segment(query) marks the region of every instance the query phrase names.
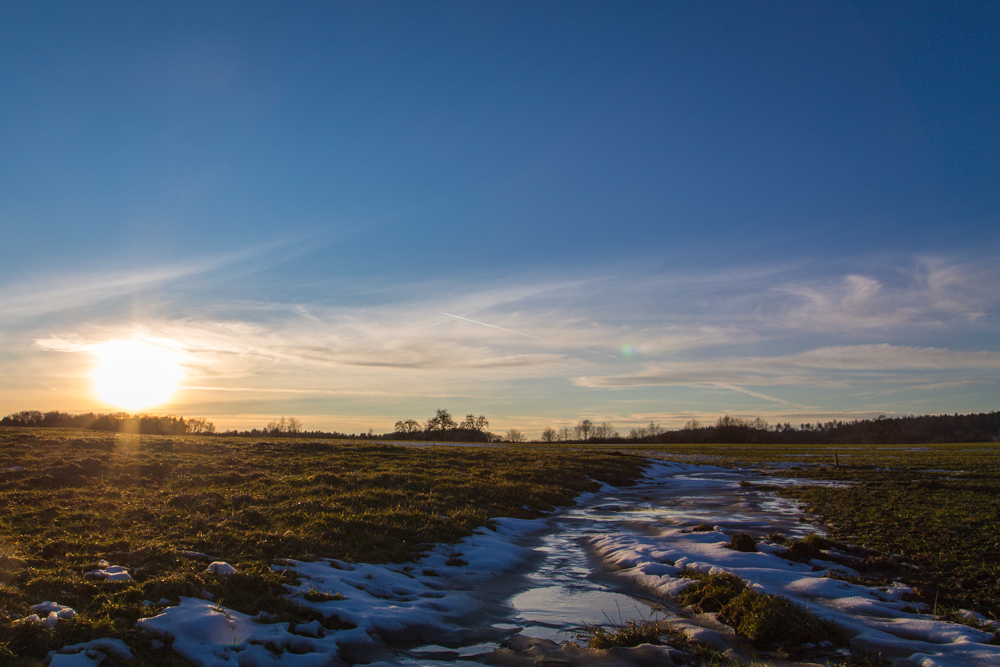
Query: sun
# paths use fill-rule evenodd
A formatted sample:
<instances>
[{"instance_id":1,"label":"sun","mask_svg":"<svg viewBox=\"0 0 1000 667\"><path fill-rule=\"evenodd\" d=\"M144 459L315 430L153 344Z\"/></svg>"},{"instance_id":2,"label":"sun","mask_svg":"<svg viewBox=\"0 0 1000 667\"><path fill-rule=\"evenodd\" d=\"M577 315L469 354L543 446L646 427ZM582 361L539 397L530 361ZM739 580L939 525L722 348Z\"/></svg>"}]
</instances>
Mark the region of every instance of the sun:
<instances>
[{"instance_id":1,"label":"sun","mask_svg":"<svg viewBox=\"0 0 1000 667\"><path fill-rule=\"evenodd\" d=\"M183 377L180 355L168 348L138 339L110 341L97 346L94 351L98 361L93 373L94 389L99 399L107 403L131 411L152 407L164 403L170 399Z\"/></svg>"}]
</instances>

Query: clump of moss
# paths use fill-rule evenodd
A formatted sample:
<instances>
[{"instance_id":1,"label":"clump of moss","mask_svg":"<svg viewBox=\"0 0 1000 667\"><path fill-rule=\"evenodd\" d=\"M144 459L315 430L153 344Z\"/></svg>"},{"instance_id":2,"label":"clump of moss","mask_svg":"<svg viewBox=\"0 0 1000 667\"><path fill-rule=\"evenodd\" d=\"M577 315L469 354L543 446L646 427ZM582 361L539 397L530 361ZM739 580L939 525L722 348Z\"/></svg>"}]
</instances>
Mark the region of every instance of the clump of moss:
<instances>
[{"instance_id":1,"label":"clump of moss","mask_svg":"<svg viewBox=\"0 0 1000 667\"><path fill-rule=\"evenodd\" d=\"M806 643L818 643L826 641L842 644L843 638L838 629L831 623L815 617L803 608L780 596L760 593L746 588L742 593L726 604L719 612L718 619L734 628L738 634L748 639L755 648L765 648L780 646L796 646Z\"/></svg>"},{"instance_id":2,"label":"clump of moss","mask_svg":"<svg viewBox=\"0 0 1000 667\"><path fill-rule=\"evenodd\" d=\"M685 569L681 574L682 577L696 579L697 583L686 588L678 594L677 599L680 604L692 607L697 613L714 612L719 611L731 601L740 595L746 588L746 583L738 576L728 573L705 575Z\"/></svg>"},{"instance_id":3,"label":"clump of moss","mask_svg":"<svg viewBox=\"0 0 1000 667\"><path fill-rule=\"evenodd\" d=\"M714 526L704 522L702 522L690 528L691 532L710 532L714 531Z\"/></svg>"},{"instance_id":4,"label":"clump of moss","mask_svg":"<svg viewBox=\"0 0 1000 667\"><path fill-rule=\"evenodd\" d=\"M825 555L818 548L808 541L800 540L792 542L788 549L784 552L780 554L782 557L796 562L807 563L814 559L821 558Z\"/></svg>"},{"instance_id":5,"label":"clump of moss","mask_svg":"<svg viewBox=\"0 0 1000 667\"><path fill-rule=\"evenodd\" d=\"M751 535L745 532L740 532L733 535L729 547L732 549L737 551L751 553L757 551L755 538Z\"/></svg>"}]
</instances>

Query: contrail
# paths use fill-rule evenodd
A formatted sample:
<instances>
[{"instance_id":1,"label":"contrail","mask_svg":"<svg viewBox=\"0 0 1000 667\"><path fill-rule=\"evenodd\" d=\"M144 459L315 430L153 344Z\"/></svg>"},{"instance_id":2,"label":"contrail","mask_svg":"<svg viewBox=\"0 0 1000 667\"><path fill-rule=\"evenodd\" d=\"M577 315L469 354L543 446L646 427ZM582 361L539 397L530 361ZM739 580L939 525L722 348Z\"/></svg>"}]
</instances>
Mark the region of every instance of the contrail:
<instances>
[{"instance_id":1,"label":"contrail","mask_svg":"<svg viewBox=\"0 0 1000 667\"><path fill-rule=\"evenodd\" d=\"M457 319L496 329L517 335L523 336L545 342L549 342L545 339L528 334L507 329L497 326L473 320L463 317L447 313L441 312L441 314Z\"/></svg>"},{"instance_id":2,"label":"contrail","mask_svg":"<svg viewBox=\"0 0 1000 667\"><path fill-rule=\"evenodd\" d=\"M783 399L752 391L736 385L714 382L716 383L710 383L717 387L741 393L766 400L772 401L792 407L801 408L812 408L816 406L808 406Z\"/></svg>"},{"instance_id":3,"label":"contrail","mask_svg":"<svg viewBox=\"0 0 1000 667\"><path fill-rule=\"evenodd\" d=\"M511 330L494 325L447 313L441 312L440 314L457 319L500 330L506 332L530 338L544 342L553 342L546 339L538 337L528 334ZM568 348L612 358L617 358L613 355L609 355L603 352L579 347L572 347Z\"/></svg>"}]
</instances>

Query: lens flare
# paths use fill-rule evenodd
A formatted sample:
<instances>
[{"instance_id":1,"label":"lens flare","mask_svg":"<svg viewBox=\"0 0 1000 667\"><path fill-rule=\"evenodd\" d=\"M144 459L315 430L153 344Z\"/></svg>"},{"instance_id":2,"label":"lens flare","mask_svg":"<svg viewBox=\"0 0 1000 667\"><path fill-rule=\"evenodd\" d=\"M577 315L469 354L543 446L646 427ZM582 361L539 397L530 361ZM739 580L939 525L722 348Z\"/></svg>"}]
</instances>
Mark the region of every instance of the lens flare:
<instances>
[{"instance_id":1,"label":"lens flare","mask_svg":"<svg viewBox=\"0 0 1000 667\"><path fill-rule=\"evenodd\" d=\"M109 341L97 347L94 352L98 359L92 378L97 397L107 403L131 411L152 407L164 403L170 399L183 377L180 355L170 349L138 339Z\"/></svg>"}]
</instances>

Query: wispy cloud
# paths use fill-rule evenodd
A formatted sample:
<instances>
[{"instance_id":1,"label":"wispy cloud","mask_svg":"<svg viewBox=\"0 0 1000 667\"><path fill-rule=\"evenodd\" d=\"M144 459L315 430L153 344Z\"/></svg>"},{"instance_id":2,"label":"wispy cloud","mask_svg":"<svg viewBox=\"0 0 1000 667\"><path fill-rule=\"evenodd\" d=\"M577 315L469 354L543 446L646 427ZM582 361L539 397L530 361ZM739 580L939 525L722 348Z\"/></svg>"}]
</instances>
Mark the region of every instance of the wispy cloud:
<instances>
[{"instance_id":1,"label":"wispy cloud","mask_svg":"<svg viewBox=\"0 0 1000 667\"><path fill-rule=\"evenodd\" d=\"M919 370L961 372L1000 371L1000 352L980 351L973 352L883 344L873 345L829 346L796 354L765 357L730 357L700 361L651 363L638 372L600 376L586 376L575 379L580 386L611 388L646 386L691 385L706 383L751 393L740 385L762 386L795 385L842 386L862 380L871 382L877 379L874 374L881 373L881 379L888 379L893 374ZM760 394L761 399L780 401L784 400Z\"/></svg>"},{"instance_id":2,"label":"wispy cloud","mask_svg":"<svg viewBox=\"0 0 1000 667\"><path fill-rule=\"evenodd\" d=\"M96 305L118 298L143 292L225 271L228 280L232 280L234 274L259 272L288 261L296 256L313 248L305 243L315 235L306 235L290 239L278 240L227 252L184 259L171 263L136 269L110 268L105 271L30 278L4 285L0 299L0 315L9 325L12 321L49 313L90 311Z\"/></svg>"},{"instance_id":3,"label":"wispy cloud","mask_svg":"<svg viewBox=\"0 0 1000 667\"><path fill-rule=\"evenodd\" d=\"M111 338L152 337L176 347L186 360L188 397L207 395L236 406L247 397L365 397L375 405L440 395L474 396L507 382L591 392L595 412L611 413L612 389L685 387L696 390L724 407L725 395L753 397L785 414L829 414L823 398L923 386L925 394L957 388L964 382L989 382L1000 373L1000 350L976 344L995 324L999 296L981 286L993 270L923 259L902 269L868 274L856 271L805 279L802 266L760 267L756 270L681 274L660 269L642 273L591 272L588 276L511 275L484 285L406 284L396 289L352 283L336 298L214 299L209 289L200 301L174 304L153 316L119 312L103 316L97 307L85 318L36 325L34 348L49 360L32 368L60 368L55 352L83 352ZM196 279L210 285L213 268L242 260L228 256L152 272L146 282ZM95 302L104 294L97 281L79 288ZM106 279L128 291L144 280L123 277ZM68 305L72 288L66 288L49 308ZM807 387L809 399L798 398Z\"/></svg>"},{"instance_id":4,"label":"wispy cloud","mask_svg":"<svg viewBox=\"0 0 1000 667\"><path fill-rule=\"evenodd\" d=\"M905 326L938 327L972 322L996 313L1000 302L995 291L989 287L1000 281L1000 271L994 266L965 266L935 258L919 258L910 265L878 276L855 273L823 279L794 279L775 286L766 300L765 316L778 328L825 332L832 328L851 331L890 330Z\"/></svg>"}]
</instances>

